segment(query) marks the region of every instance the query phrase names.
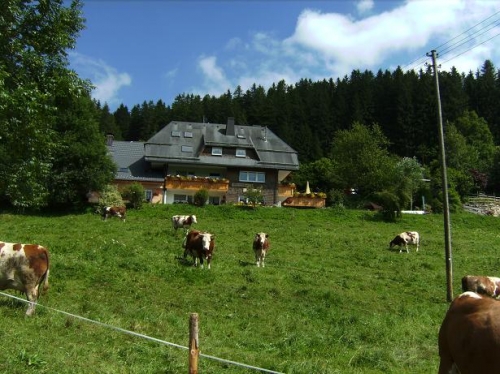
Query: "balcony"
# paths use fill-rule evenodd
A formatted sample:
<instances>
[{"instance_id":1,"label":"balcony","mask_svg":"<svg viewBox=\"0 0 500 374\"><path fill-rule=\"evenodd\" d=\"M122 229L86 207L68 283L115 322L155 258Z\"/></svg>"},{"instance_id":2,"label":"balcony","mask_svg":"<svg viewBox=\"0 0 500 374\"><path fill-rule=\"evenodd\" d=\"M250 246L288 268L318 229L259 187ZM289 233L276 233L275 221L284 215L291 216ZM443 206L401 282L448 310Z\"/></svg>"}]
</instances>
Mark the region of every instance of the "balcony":
<instances>
[{"instance_id":1,"label":"balcony","mask_svg":"<svg viewBox=\"0 0 500 374\"><path fill-rule=\"evenodd\" d=\"M296 185L292 183L290 184L280 184L278 187L278 195L283 197L287 197L294 196L294 194L296 190Z\"/></svg>"},{"instance_id":2,"label":"balcony","mask_svg":"<svg viewBox=\"0 0 500 374\"><path fill-rule=\"evenodd\" d=\"M200 177L170 176L165 177L165 186L167 189L182 190L196 190L205 189L209 191L217 191L226 192L229 187L229 181L223 178L205 177Z\"/></svg>"}]
</instances>

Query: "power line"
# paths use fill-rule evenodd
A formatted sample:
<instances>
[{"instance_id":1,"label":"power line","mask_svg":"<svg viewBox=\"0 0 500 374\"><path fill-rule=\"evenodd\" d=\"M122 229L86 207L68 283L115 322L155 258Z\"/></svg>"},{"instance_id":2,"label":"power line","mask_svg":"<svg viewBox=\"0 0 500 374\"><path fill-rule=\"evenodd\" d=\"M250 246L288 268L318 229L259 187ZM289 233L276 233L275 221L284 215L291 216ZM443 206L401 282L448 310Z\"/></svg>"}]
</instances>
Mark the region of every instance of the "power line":
<instances>
[{"instance_id":1,"label":"power line","mask_svg":"<svg viewBox=\"0 0 500 374\"><path fill-rule=\"evenodd\" d=\"M487 33L496 27L500 26L500 17L484 25L489 20L500 14L500 11L498 11L486 18L449 40L435 48L432 50L438 50L448 45L448 47L442 49L440 53L440 57L453 52L468 44ZM483 41L478 41L473 44L467 49L457 54L443 62L443 64L452 60L487 42L500 35L499 33ZM425 65L428 57L424 55L417 58L413 61L403 67L409 70L412 65L414 65L413 70L417 70L421 67ZM483 25L482 27L472 33L468 33L472 30L481 25ZM453 43L452 42L464 35L468 36Z\"/></svg>"},{"instance_id":2,"label":"power line","mask_svg":"<svg viewBox=\"0 0 500 374\"><path fill-rule=\"evenodd\" d=\"M470 48L450 58L442 63L443 64L448 62L474 49L479 46L484 44L500 35L500 31L499 33L484 41L478 44L477 44Z\"/></svg>"}]
</instances>

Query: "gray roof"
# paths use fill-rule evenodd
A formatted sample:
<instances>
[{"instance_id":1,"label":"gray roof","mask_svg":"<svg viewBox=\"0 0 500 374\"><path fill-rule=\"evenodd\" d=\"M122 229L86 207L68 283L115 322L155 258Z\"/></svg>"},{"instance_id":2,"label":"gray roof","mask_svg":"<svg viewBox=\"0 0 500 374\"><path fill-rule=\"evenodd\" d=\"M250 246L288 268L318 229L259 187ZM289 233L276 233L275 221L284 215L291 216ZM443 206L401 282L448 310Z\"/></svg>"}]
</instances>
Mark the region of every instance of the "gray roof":
<instances>
[{"instance_id":1,"label":"gray roof","mask_svg":"<svg viewBox=\"0 0 500 374\"><path fill-rule=\"evenodd\" d=\"M249 126L235 125L231 120L226 124L216 124L172 121L144 144L144 154L146 161L163 163L170 162L190 164L194 163L206 165L237 167L270 168L284 170L299 170L298 153L267 128L259 126ZM209 155L202 155L201 152L205 146L253 149L256 153L258 159L239 157L216 157ZM186 151L186 146L190 148Z\"/></svg>"},{"instance_id":2,"label":"gray roof","mask_svg":"<svg viewBox=\"0 0 500 374\"><path fill-rule=\"evenodd\" d=\"M108 150L118 168L115 179L135 181L163 181L163 175L161 171L156 170L152 170L149 164L144 158L144 142L113 141L112 145L108 145Z\"/></svg>"}]
</instances>

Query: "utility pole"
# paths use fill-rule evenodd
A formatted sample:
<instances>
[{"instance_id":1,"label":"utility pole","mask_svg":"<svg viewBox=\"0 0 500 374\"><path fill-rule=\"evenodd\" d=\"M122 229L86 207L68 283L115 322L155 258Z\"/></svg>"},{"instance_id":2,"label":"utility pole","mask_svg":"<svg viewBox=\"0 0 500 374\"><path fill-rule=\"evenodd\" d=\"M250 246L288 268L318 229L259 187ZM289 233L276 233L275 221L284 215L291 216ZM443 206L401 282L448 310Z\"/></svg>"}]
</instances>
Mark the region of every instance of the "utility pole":
<instances>
[{"instance_id":1,"label":"utility pole","mask_svg":"<svg viewBox=\"0 0 500 374\"><path fill-rule=\"evenodd\" d=\"M444 219L445 245L446 276L447 278L447 301L451 302L453 298L452 277L452 253L451 244L450 221L448 190L447 172L445 155L444 136L439 85L438 73L436 61L437 57L437 51L433 50L426 55L432 58L432 63L434 72L437 104L438 118L439 138L442 184Z\"/></svg>"}]
</instances>

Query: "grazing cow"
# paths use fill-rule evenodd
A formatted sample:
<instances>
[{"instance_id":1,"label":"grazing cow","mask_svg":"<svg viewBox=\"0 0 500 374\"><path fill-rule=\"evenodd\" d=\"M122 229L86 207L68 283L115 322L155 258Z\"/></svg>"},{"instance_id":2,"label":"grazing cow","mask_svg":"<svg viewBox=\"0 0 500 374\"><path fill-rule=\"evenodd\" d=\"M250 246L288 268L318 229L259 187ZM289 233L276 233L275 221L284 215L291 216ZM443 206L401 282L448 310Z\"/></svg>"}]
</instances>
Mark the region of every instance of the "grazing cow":
<instances>
[{"instance_id":1,"label":"grazing cow","mask_svg":"<svg viewBox=\"0 0 500 374\"><path fill-rule=\"evenodd\" d=\"M42 284L44 292L48 289L49 265L49 254L47 249L39 245L33 244L25 244L0 242L0 290L12 289L23 292L26 296L29 304L26 315L30 316L34 313L37 300L39 296L39 289Z\"/></svg>"},{"instance_id":2,"label":"grazing cow","mask_svg":"<svg viewBox=\"0 0 500 374\"><path fill-rule=\"evenodd\" d=\"M497 299L500 295L500 278L496 277L486 276L471 276L469 275L462 278L462 292L470 291L475 292L479 294L486 295Z\"/></svg>"},{"instance_id":3,"label":"grazing cow","mask_svg":"<svg viewBox=\"0 0 500 374\"><path fill-rule=\"evenodd\" d=\"M265 265L264 263L265 257L269 249L270 244L268 239L269 235L263 232L260 232L255 235L253 242L253 249L255 254L256 264L259 268L262 265L263 268Z\"/></svg>"},{"instance_id":4,"label":"grazing cow","mask_svg":"<svg viewBox=\"0 0 500 374\"><path fill-rule=\"evenodd\" d=\"M465 292L454 299L440 327L438 341L440 361L438 374L500 374L500 361L497 356L500 351L500 307L500 301L471 292Z\"/></svg>"},{"instance_id":5,"label":"grazing cow","mask_svg":"<svg viewBox=\"0 0 500 374\"><path fill-rule=\"evenodd\" d=\"M398 252L402 253L402 249L403 244L405 248L407 253L409 253L408 244L411 244L416 245L416 251L420 250L419 249L420 237L418 232L412 231L408 231L402 233L398 235L391 241L389 245L391 249L395 245L399 246L400 251Z\"/></svg>"},{"instance_id":6,"label":"grazing cow","mask_svg":"<svg viewBox=\"0 0 500 374\"><path fill-rule=\"evenodd\" d=\"M197 220L195 215L175 215L171 217L172 223L172 224L175 231L176 233L178 228L187 228L191 227L192 224L196 224Z\"/></svg>"},{"instance_id":7,"label":"grazing cow","mask_svg":"<svg viewBox=\"0 0 500 374\"><path fill-rule=\"evenodd\" d=\"M120 218L123 222L125 222L126 216L126 207L110 206L105 206L103 210L102 216L103 220L107 220L107 218L112 217L116 217Z\"/></svg>"},{"instance_id":8,"label":"grazing cow","mask_svg":"<svg viewBox=\"0 0 500 374\"><path fill-rule=\"evenodd\" d=\"M184 251L184 258L186 258L188 254L192 256L194 260L194 265L197 266L197 262L199 258L202 269L203 267L203 260L206 259L208 270L211 266L211 261L213 253L215 246L215 235L211 234L207 232L201 232L197 230L190 230L186 235L183 242L182 246L185 250Z\"/></svg>"}]
</instances>

